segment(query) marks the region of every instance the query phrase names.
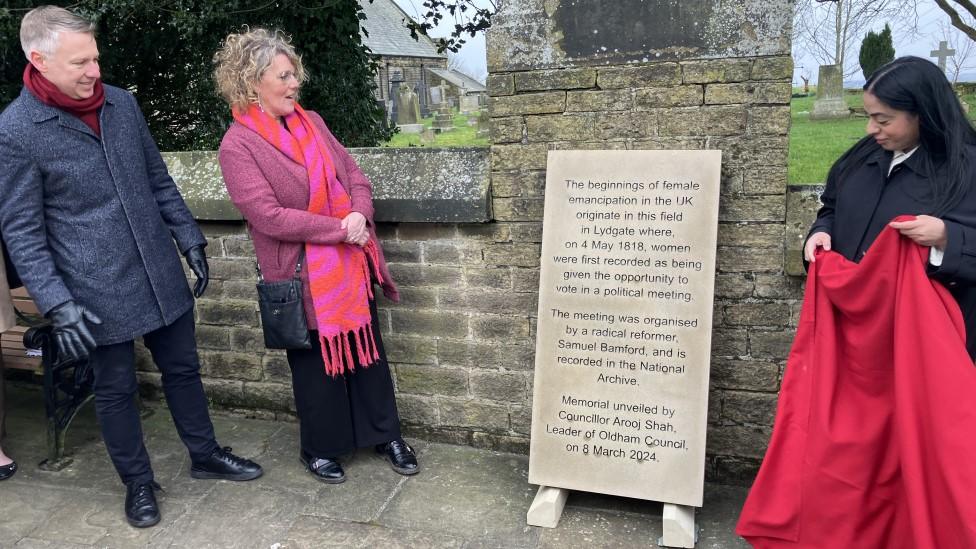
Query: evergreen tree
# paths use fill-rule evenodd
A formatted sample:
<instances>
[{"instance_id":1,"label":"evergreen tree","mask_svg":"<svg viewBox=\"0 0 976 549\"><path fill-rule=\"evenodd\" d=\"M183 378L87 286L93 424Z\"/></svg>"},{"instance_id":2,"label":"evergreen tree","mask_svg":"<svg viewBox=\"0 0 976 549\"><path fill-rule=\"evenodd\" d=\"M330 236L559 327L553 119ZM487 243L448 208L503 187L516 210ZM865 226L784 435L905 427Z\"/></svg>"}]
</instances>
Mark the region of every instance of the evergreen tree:
<instances>
[{"instance_id":1,"label":"evergreen tree","mask_svg":"<svg viewBox=\"0 0 976 549\"><path fill-rule=\"evenodd\" d=\"M325 2L306 2L298 0L60 0L8 0L0 10L0 109L14 99L20 92L26 60L19 43L19 20L32 8L42 4L62 5L96 21L103 81L132 91L139 101L153 135L162 150L216 149L231 118L228 106L217 95L212 78L212 56L228 33L240 31L244 25L282 30L291 35L310 77L302 91L302 106L319 112L339 139L348 146L372 146L388 139L391 134L383 109L373 98L376 65L360 37L360 21L364 16L357 0L332 0Z\"/></svg>"},{"instance_id":2,"label":"evergreen tree","mask_svg":"<svg viewBox=\"0 0 976 549\"><path fill-rule=\"evenodd\" d=\"M862 43L859 54L859 62L866 80L870 78L874 71L895 58L895 51L893 45L891 30L887 23L881 33L868 32Z\"/></svg>"}]
</instances>

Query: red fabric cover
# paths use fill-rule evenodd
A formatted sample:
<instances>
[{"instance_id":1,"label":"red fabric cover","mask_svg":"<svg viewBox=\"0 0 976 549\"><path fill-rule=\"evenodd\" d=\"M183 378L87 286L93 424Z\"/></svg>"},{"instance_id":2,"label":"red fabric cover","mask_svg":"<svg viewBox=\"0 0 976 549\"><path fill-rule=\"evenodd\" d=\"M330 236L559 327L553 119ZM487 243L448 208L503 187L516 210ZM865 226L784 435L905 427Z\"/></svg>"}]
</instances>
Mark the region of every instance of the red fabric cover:
<instances>
[{"instance_id":1,"label":"red fabric cover","mask_svg":"<svg viewBox=\"0 0 976 549\"><path fill-rule=\"evenodd\" d=\"M53 107L58 108L75 116L92 129L95 134L100 137L100 126L98 111L104 103L104 88L100 78L95 82L93 95L85 99L75 99L63 93L51 82L44 77L32 64L27 64L23 76L23 81L28 90L43 103Z\"/></svg>"},{"instance_id":2,"label":"red fabric cover","mask_svg":"<svg viewBox=\"0 0 976 549\"><path fill-rule=\"evenodd\" d=\"M976 549L976 370L965 349L965 331L960 308L947 290L925 274L928 251L890 228L883 231L859 265L834 252L820 252L809 273L797 335L789 356L770 445L735 530L757 548Z\"/></svg>"}]
</instances>

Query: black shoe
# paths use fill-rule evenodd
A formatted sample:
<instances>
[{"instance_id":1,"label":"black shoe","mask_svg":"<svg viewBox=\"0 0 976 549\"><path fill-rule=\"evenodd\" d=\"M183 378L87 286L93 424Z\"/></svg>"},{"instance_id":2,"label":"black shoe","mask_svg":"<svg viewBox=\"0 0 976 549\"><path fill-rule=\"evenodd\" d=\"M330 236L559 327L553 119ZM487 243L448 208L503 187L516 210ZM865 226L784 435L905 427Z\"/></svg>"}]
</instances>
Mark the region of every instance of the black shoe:
<instances>
[{"instance_id":1,"label":"black shoe","mask_svg":"<svg viewBox=\"0 0 976 549\"><path fill-rule=\"evenodd\" d=\"M154 491L162 488L156 482L140 483L127 483L125 506L125 513L127 521L134 527L141 528L151 527L160 521L160 514Z\"/></svg>"},{"instance_id":2,"label":"black shoe","mask_svg":"<svg viewBox=\"0 0 976 549\"><path fill-rule=\"evenodd\" d=\"M250 460L231 454L232 447L217 447L205 461L193 464L190 473L192 478L201 479L217 479L237 481L246 481L260 477L263 473L261 466Z\"/></svg>"},{"instance_id":3,"label":"black shoe","mask_svg":"<svg viewBox=\"0 0 976 549\"><path fill-rule=\"evenodd\" d=\"M346 478L344 471L338 461L330 458L313 458L308 454L302 451L300 455L300 460L312 476L318 480L330 484L339 484L345 482Z\"/></svg>"},{"instance_id":4,"label":"black shoe","mask_svg":"<svg viewBox=\"0 0 976 549\"><path fill-rule=\"evenodd\" d=\"M13 461L9 464L4 466L0 466L0 481L6 480L11 477L16 473L17 469L17 465L15 461Z\"/></svg>"},{"instance_id":5,"label":"black shoe","mask_svg":"<svg viewBox=\"0 0 976 549\"><path fill-rule=\"evenodd\" d=\"M412 475L418 473L420 469L414 451L403 439L398 439L385 444L376 445L376 451L384 456L386 460L390 463L393 470L398 473L404 475Z\"/></svg>"}]
</instances>

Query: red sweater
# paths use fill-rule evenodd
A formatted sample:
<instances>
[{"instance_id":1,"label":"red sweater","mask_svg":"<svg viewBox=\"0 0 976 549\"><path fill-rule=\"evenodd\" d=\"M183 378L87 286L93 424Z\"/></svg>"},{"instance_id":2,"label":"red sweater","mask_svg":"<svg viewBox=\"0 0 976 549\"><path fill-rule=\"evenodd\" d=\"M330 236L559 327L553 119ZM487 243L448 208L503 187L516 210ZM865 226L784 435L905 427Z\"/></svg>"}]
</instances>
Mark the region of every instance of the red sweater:
<instances>
[{"instance_id":1,"label":"red sweater","mask_svg":"<svg viewBox=\"0 0 976 549\"><path fill-rule=\"evenodd\" d=\"M247 220L257 259L265 279L270 281L285 280L292 277L304 243L333 244L343 242L347 235L340 219L308 213L309 185L305 168L287 157L256 133L235 121L225 134L219 149L219 161L225 184L232 201ZM362 213L366 218L371 232L375 238L371 184L354 160L335 138L317 113L309 111L309 115L326 140L336 168L339 181L350 195L353 210ZM399 294L387 267L382 249L378 247L380 272L384 278L383 293L389 299L399 302ZM306 317L311 330L317 328L308 282L307 268L303 264L302 273Z\"/></svg>"},{"instance_id":2,"label":"red sweater","mask_svg":"<svg viewBox=\"0 0 976 549\"><path fill-rule=\"evenodd\" d=\"M797 335L787 363L772 439L758 476L743 509L736 532L758 548L864 548L971 549L976 547L976 397L976 369L966 350L964 322L956 301L942 285L928 278L924 269L929 251L889 228L882 232L859 265L834 252L820 253L810 271Z\"/></svg>"}]
</instances>

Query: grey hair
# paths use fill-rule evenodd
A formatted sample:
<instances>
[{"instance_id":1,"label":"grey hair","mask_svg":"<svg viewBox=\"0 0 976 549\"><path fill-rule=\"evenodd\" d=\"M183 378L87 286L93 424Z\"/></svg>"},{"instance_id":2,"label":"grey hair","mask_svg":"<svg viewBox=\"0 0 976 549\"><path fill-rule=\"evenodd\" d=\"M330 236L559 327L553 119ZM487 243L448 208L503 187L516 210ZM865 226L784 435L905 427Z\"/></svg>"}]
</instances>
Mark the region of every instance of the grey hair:
<instances>
[{"instance_id":1,"label":"grey hair","mask_svg":"<svg viewBox=\"0 0 976 549\"><path fill-rule=\"evenodd\" d=\"M37 51L48 56L52 55L57 47L60 33L65 32L87 33L94 35L96 27L94 23L66 9L56 6L45 5L36 8L27 13L22 20L20 28L20 37L21 45L25 55L30 60L30 51Z\"/></svg>"}]
</instances>

